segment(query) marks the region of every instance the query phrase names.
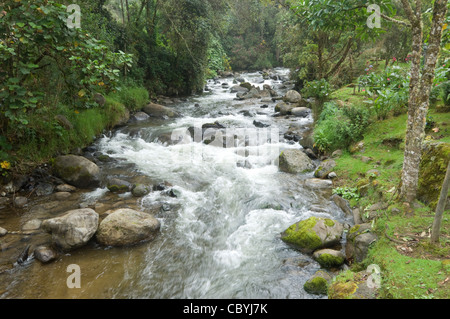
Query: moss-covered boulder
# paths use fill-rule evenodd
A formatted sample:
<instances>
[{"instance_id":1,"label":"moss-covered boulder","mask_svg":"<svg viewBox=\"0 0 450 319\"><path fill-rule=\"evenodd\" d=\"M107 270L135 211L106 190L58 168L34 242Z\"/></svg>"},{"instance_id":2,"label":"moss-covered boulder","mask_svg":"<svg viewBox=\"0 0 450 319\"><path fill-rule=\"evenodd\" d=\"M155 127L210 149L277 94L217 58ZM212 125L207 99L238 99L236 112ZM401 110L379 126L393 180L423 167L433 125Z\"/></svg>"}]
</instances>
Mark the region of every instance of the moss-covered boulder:
<instances>
[{"instance_id":1,"label":"moss-covered boulder","mask_svg":"<svg viewBox=\"0 0 450 319\"><path fill-rule=\"evenodd\" d=\"M303 173L307 173L313 171L315 167L315 165L311 159L300 149L287 149L280 154L279 159L279 167L281 171L294 174Z\"/></svg>"},{"instance_id":2,"label":"moss-covered boulder","mask_svg":"<svg viewBox=\"0 0 450 319\"><path fill-rule=\"evenodd\" d=\"M305 253L311 253L318 249L330 247L340 243L344 228L342 224L337 221L325 218L317 217L312 217L298 222L292 225L281 234L281 239L295 248Z\"/></svg>"},{"instance_id":3,"label":"moss-covered boulder","mask_svg":"<svg viewBox=\"0 0 450 319\"><path fill-rule=\"evenodd\" d=\"M110 178L108 181L107 186L108 190L113 193L125 193L130 191L132 187L131 183L128 182L117 178Z\"/></svg>"},{"instance_id":4,"label":"moss-covered boulder","mask_svg":"<svg viewBox=\"0 0 450 319\"><path fill-rule=\"evenodd\" d=\"M100 168L96 164L85 158L80 156L72 155L67 155L65 156L60 156L56 158L53 165L53 169L55 174L62 179L67 183L73 186L80 188L92 188L100 186Z\"/></svg>"},{"instance_id":5,"label":"moss-covered boulder","mask_svg":"<svg viewBox=\"0 0 450 319\"><path fill-rule=\"evenodd\" d=\"M423 150L422 158L420 166L418 192L418 199L429 205L432 209L436 208L448 164L450 160L450 143L425 143ZM450 196L447 201L446 209L450 209Z\"/></svg>"},{"instance_id":6,"label":"moss-covered boulder","mask_svg":"<svg viewBox=\"0 0 450 319\"><path fill-rule=\"evenodd\" d=\"M309 279L306 282L303 287L304 287L305 291L311 294L320 295L327 295L328 291L328 287L332 279L331 275L326 272L327 271L319 270Z\"/></svg>"},{"instance_id":7,"label":"moss-covered boulder","mask_svg":"<svg viewBox=\"0 0 450 319\"><path fill-rule=\"evenodd\" d=\"M378 288L373 283L373 278L371 278L371 274L366 271L362 271L357 273L353 273L350 270L336 277L333 282L328 289L328 299L376 299L378 292Z\"/></svg>"},{"instance_id":8,"label":"moss-covered boulder","mask_svg":"<svg viewBox=\"0 0 450 319\"><path fill-rule=\"evenodd\" d=\"M337 268L344 264L345 260L345 254L340 251L335 250L331 249L322 249L314 252L313 257L323 268Z\"/></svg>"},{"instance_id":9,"label":"moss-covered boulder","mask_svg":"<svg viewBox=\"0 0 450 319\"><path fill-rule=\"evenodd\" d=\"M371 244L372 244L377 240L377 236L372 231L371 224L367 223L368 224L361 224L353 226L349 231L347 237L345 250L346 254L346 258L350 263L355 262L361 263L366 257Z\"/></svg>"}]
</instances>

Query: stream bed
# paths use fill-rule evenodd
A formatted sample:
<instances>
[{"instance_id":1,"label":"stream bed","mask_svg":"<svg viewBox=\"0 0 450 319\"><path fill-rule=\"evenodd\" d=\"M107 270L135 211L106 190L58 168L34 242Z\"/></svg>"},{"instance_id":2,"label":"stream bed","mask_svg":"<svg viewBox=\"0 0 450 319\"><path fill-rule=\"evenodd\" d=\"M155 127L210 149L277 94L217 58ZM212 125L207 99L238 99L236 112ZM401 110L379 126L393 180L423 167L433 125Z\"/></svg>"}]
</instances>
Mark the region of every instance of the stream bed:
<instances>
[{"instance_id":1,"label":"stream bed","mask_svg":"<svg viewBox=\"0 0 450 319\"><path fill-rule=\"evenodd\" d=\"M274 116L277 101L256 99L236 100L236 93L230 93L234 78L223 78L208 83L208 92L168 105L183 115L177 119L152 120L131 124L97 140L93 146L94 151L107 155L112 159L101 166L103 175L131 181L146 179L157 185L166 185L141 198L135 198L129 193L119 195L110 193L105 186L88 192L79 190L63 201L54 199L53 195L32 198L26 207L20 210L11 208L0 209L0 227L19 231L27 221L54 217L71 209L79 208L81 204L95 209L100 215L110 209L128 207L153 214L161 223L160 232L154 241L131 247L117 248L104 247L91 240L87 246L60 256L54 262L44 265L32 258L0 274L0 298L93 298L209 299L286 299L325 298L306 293L302 285L321 267L312 258L291 248L280 239L280 233L295 222L313 216L325 217L349 223L348 217L329 200L330 192L308 188L304 182L314 174L289 174L280 171L277 164L278 154L288 148L301 148L300 144L284 139L284 133L293 127L306 131L313 122L312 114L306 118ZM218 123L232 132L234 144L226 148L193 141L180 133L210 123ZM6 259L8 254L19 254L26 244L49 241L49 234L39 233L31 236L8 235L0 239L2 247L0 258ZM241 74L245 81L257 86L271 85L281 97L289 88L281 79L287 77L288 69L274 69L280 77L264 80L259 72ZM67 267L72 264L79 265L81 272L81 289L69 289L67 285ZM257 134L257 143L245 139L250 134ZM167 136L185 138L168 141Z\"/></svg>"}]
</instances>

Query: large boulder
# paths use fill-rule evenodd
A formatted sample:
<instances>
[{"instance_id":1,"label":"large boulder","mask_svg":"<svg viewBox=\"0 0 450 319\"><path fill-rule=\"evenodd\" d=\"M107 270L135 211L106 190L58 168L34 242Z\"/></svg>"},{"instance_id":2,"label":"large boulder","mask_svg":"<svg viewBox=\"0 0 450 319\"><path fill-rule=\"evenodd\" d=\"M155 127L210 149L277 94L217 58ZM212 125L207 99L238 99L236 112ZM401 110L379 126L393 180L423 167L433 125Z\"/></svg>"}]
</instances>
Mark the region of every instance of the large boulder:
<instances>
[{"instance_id":1,"label":"large boulder","mask_svg":"<svg viewBox=\"0 0 450 319\"><path fill-rule=\"evenodd\" d=\"M359 224L352 227L349 231L346 242L346 248L345 250L347 259L350 263L355 262L359 263L363 261L366 257L371 244L377 240L377 236L371 230L371 224L367 223L368 224Z\"/></svg>"},{"instance_id":2,"label":"large boulder","mask_svg":"<svg viewBox=\"0 0 450 319\"><path fill-rule=\"evenodd\" d=\"M285 102L292 103L299 103L302 99L300 93L294 90L289 90L286 94L283 99Z\"/></svg>"},{"instance_id":3,"label":"large boulder","mask_svg":"<svg viewBox=\"0 0 450 319\"><path fill-rule=\"evenodd\" d=\"M80 247L86 244L94 235L98 229L99 215L93 210L88 208L82 209L72 210L61 216L43 221L41 227L44 230L52 234L52 241L59 247L66 251L69 251Z\"/></svg>"},{"instance_id":4,"label":"large boulder","mask_svg":"<svg viewBox=\"0 0 450 319\"><path fill-rule=\"evenodd\" d=\"M435 209L437 205L442 187L443 181L446 174L447 167L450 160L450 143L425 143L420 167L418 189L418 199L429 205L433 209ZM450 197L449 195L446 205L446 209L450 209Z\"/></svg>"},{"instance_id":5,"label":"large boulder","mask_svg":"<svg viewBox=\"0 0 450 319\"><path fill-rule=\"evenodd\" d=\"M96 164L85 158L81 156L73 155L67 155L65 156L60 156L56 158L53 167L55 174L57 175L67 183L76 187L81 188L92 188L100 186L100 168Z\"/></svg>"},{"instance_id":6,"label":"large boulder","mask_svg":"<svg viewBox=\"0 0 450 319\"><path fill-rule=\"evenodd\" d=\"M316 217L312 217L298 222L292 225L281 234L281 239L295 248L305 253L311 253L318 249L331 247L340 243L344 228L344 227L340 222L326 218Z\"/></svg>"},{"instance_id":7,"label":"large boulder","mask_svg":"<svg viewBox=\"0 0 450 319\"><path fill-rule=\"evenodd\" d=\"M305 173L310 172L314 170L315 166L313 162L302 150L296 149L287 149L280 154L279 159L279 167L281 171L295 174L298 173Z\"/></svg>"},{"instance_id":8,"label":"large boulder","mask_svg":"<svg viewBox=\"0 0 450 319\"><path fill-rule=\"evenodd\" d=\"M130 209L119 209L107 216L100 224L96 237L101 244L108 246L126 246L136 244L141 242L154 240L160 228L160 222L155 218L152 215Z\"/></svg>"},{"instance_id":9,"label":"large boulder","mask_svg":"<svg viewBox=\"0 0 450 319\"><path fill-rule=\"evenodd\" d=\"M173 110L165 106L153 103L149 103L149 104L144 107L143 107L142 111L144 112L151 117L160 118L175 118L179 116L179 114Z\"/></svg>"}]
</instances>

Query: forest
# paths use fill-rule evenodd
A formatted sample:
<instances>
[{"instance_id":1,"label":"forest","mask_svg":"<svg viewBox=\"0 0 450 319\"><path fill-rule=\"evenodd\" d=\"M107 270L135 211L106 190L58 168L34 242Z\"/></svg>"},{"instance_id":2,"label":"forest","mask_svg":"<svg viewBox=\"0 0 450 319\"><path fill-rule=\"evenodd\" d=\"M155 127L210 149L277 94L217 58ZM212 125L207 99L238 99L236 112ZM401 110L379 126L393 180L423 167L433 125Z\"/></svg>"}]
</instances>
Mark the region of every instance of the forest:
<instances>
[{"instance_id":1,"label":"forest","mask_svg":"<svg viewBox=\"0 0 450 319\"><path fill-rule=\"evenodd\" d=\"M317 179L332 181L332 194L340 199L333 202L351 217L351 228L346 230L347 237L372 234L378 239L371 241L365 259L343 258L348 267L332 279L317 274L305 284L305 291L331 298L367 298L355 288L374 273L360 275L370 265L380 265L383 278L376 297L382 299L427 298L446 299L450 297L450 221L449 217L450 145L450 17L448 0L96 0L3 0L0 6L0 196L11 199L0 201L0 210L13 206L18 192L29 199L36 195L32 187L8 190L6 185L14 185L18 179L34 174L37 168L56 166L58 156L81 153L89 146L130 123L130 116L142 113L149 104L195 103L211 94L209 87L222 83L244 87L244 76L255 74L268 81L279 81L276 70L288 70L289 77L280 82L280 88L295 92L301 97L293 102L271 92L265 101L260 89L247 83L246 91L257 92L260 104L267 103L276 110L271 118L296 117L294 109L306 107L313 120L307 135L290 122L280 136L301 148L318 166L313 175ZM182 106L173 106L174 111L196 119L199 113L186 113ZM211 117L214 129L223 128L212 114L205 111L203 118ZM227 110L216 100L218 115ZM243 93L234 100L248 100ZM150 125L165 127L162 121ZM262 125L257 117L252 124Z\"/></svg>"}]
</instances>

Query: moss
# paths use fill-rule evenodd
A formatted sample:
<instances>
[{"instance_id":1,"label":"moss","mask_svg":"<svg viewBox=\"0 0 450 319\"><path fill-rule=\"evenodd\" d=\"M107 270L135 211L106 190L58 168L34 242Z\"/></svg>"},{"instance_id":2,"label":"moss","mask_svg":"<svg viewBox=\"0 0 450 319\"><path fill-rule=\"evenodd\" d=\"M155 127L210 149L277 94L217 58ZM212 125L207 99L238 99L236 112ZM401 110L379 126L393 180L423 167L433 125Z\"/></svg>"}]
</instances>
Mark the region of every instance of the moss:
<instances>
[{"instance_id":1,"label":"moss","mask_svg":"<svg viewBox=\"0 0 450 319\"><path fill-rule=\"evenodd\" d=\"M430 143L425 146L420 166L418 196L418 199L430 205L432 209L436 208L449 160L450 160L450 143Z\"/></svg>"},{"instance_id":2,"label":"moss","mask_svg":"<svg viewBox=\"0 0 450 319\"><path fill-rule=\"evenodd\" d=\"M335 223L333 220L329 219L325 219L325 225L329 227L332 227L336 224Z\"/></svg>"},{"instance_id":3,"label":"moss","mask_svg":"<svg viewBox=\"0 0 450 319\"><path fill-rule=\"evenodd\" d=\"M321 277L318 276L309 280L304 284L304 288L306 292L313 294L322 294L326 295L328 292L328 284L327 280Z\"/></svg>"},{"instance_id":4,"label":"moss","mask_svg":"<svg viewBox=\"0 0 450 319\"><path fill-rule=\"evenodd\" d=\"M312 217L306 220L301 221L289 227L282 235L282 240L287 243L291 244L298 248L312 251L316 249L322 245L322 242L320 238L312 229L317 223L317 217Z\"/></svg>"},{"instance_id":5,"label":"moss","mask_svg":"<svg viewBox=\"0 0 450 319\"><path fill-rule=\"evenodd\" d=\"M328 295L329 299L350 299L354 293L355 293L359 286L355 283L350 281L348 282L336 282L331 285L328 290Z\"/></svg>"},{"instance_id":6,"label":"moss","mask_svg":"<svg viewBox=\"0 0 450 319\"><path fill-rule=\"evenodd\" d=\"M359 224L358 224L354 226L349 230L349 234L351 234L357 232L358 232L359 228L360 230L361 225Z\"/></svg>"},{"instance_id":7,"label":"moss","mask_svg":"<svg viewBox=\"0 0 450 319\"><path fill-rule=\"evenodd\" d=\"M344 258L339 256L335 256L331 254L325 253L321 254L316 260L322 267L327 268L332 268L341 266L344 262Z\"/></svg>"}]
</instances>

